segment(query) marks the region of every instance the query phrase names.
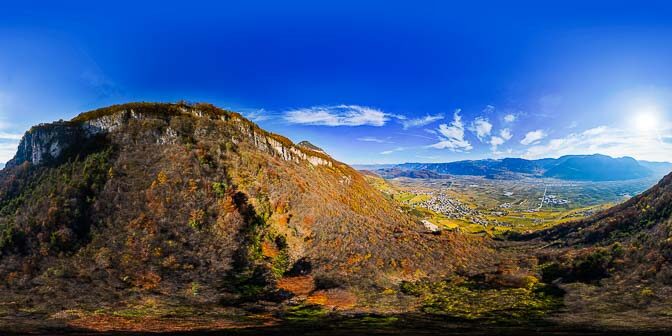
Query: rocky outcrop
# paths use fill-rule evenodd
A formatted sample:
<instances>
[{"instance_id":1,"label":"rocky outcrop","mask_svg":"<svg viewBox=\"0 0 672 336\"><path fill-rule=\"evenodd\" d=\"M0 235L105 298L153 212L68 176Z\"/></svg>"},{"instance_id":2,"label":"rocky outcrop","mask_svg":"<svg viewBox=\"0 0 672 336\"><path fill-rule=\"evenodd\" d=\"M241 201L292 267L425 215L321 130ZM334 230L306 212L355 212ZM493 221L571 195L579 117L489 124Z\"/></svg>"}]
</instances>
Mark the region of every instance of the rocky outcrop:
<instances>
[{"instance_id":1,"label":"rocky outcrop","mask_svg":"<svg viewBox=\"0 0 672 336\"><path fill-rule=\"evenodd\" d=\"M324 166L333 167L332 161L326 158L315 155L311 155L299 147L288 142L288 140L278 139L270 135L256 131L254 127L248 125L241 120L240 129L242 133L251 138L258 149L278 155L286 161L293 161L297 163L301 161L307 161L314 166Z\"/></svg>"},{"instance_id":2,"label":"rocky outcrop","mask_svg":"<svg viewBox=\"0 0 672 336\"><path fill-rule=\"evenodd\" d=\"M63 122L59 121L51 124L43 124L34 127L26 133L20 142L17 153L14 158L6 164L7 168L15 167L26 162L36 165L47 163L51 160L56 159L67 149L81 141L84 134L80 126L69 122Z\"/></svg>"},{"instance_id":3,"label":"rocky outcrop","mask_svg":"<svg viewBox=\"0 0 672 336\"><path fill-rule=\"evenodd\" d=\"M297 144L298 148L299 147L308 149L312 151L319 152L325 154L327 153L321 148L316 146L308 141L302 141Z\"/></svg>"},{"instance_id":4,"label":"rocky outcrop","mask_svg":"<svg viewBox=\"0 0 672 336\"><path fill-rule=\"evenodd\" d=\"M36 165L43 164L59 157L66 149L92 137L113 132L125 125L131 120L137 120L151 118L157 116L129 109L80 121L61 121L49 124L43 124L35 127L26 133L20 143L18 151L15 157L6 164L8 168L20 165L26 162ZM245 119L235 117L243 134L253 139L255 146L261 150L277 155L284 160L299 163L304 160L314 166L333 166L332 160L323 151L295 145L288 140L261 130ZM224 121L231 116L214 116L198 109L192 109L182 108L177 112L197 118L208 118L215 117ZM162 144L173 143L177 133L169 127L161 134L157 134L157 143Z\"/></svg>"}]
</instances>

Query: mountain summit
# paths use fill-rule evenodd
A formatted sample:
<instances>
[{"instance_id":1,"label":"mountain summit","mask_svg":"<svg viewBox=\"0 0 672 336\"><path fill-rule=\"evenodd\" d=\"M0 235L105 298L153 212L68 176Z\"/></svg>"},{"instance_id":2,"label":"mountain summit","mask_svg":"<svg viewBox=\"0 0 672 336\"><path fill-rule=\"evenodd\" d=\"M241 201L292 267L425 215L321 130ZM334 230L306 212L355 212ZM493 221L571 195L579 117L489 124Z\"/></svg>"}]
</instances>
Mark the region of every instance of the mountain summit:
<instances>
[{"instance_id":1,"label":"mountain summit","mask_svg":"<svg viewBox=\"0 0 672 336\"><path fill-rule=\"evenodd\" d=\"M386 288L402 281L428 277L437 278L466 266L484 251L478 240L456 234L428 235L422 224L405 214L398 206L367 184L364 178L356 171L306 142L296 146L289 139L265 131L238 114L206 104L169 104L135 103L108 107L79 115L71 121L34 126L22 139L17 153L0 175L0 279L6 279L5 296L23 300L37 299L41 310L120 304L120 297L135 302L151 297L163 304L238 304L242 302L281 302L291 297L347 308L359 301L358 292L369 287Z\"/></svg>"}]
</instances>

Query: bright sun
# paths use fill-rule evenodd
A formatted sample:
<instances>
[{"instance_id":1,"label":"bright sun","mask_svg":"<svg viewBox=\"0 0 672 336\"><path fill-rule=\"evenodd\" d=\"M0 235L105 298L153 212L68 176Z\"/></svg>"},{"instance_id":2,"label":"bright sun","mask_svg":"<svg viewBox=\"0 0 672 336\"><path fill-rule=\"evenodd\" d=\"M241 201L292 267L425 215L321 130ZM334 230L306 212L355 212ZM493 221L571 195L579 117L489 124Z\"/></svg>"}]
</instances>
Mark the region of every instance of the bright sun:
<instances>
[{"instance_id":1,"label":"bright sun","mask_svg":"<svg viewBox=\"0 0 672 336\"><path fill-rule=\"evenodd\" d=\"M634 119L634 125L637 130L645 132L649 131L653 131L657 129L658 125L658 119L653 111L642 111L637 114Z\"/></svg>"}]
</instances>

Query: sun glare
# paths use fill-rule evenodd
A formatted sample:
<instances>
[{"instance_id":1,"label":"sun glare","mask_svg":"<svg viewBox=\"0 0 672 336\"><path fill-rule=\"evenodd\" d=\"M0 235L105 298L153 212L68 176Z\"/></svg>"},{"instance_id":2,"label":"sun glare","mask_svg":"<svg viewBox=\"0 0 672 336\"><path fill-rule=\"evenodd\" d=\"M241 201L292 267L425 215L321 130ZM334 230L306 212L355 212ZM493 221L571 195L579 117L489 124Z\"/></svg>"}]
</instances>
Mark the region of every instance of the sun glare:
<instances>
[{"instance_id":1,"label":"sun glare","mask_svg":"<svg viewBox=\"0 0 672 336\"><path fill-rule=\"evenodd\" d=\"M656 130L658 126L658 119L655 112L651 110L645 110L647 111L642 111L636 114L634 120L634 125L636 129L642 132L647 132Z\"/></svg>"}]
</instances>

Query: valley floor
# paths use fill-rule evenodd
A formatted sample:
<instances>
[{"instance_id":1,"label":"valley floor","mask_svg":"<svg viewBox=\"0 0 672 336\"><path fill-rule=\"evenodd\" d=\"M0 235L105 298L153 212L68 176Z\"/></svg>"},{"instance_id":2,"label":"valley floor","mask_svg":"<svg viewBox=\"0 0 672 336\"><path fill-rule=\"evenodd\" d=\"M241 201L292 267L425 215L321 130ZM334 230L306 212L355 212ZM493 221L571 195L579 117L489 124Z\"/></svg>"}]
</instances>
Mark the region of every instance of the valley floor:
<instances>
[{"instance_id":1,"label":"valley floor","mask_svg":"<svg viewBox=\"0 0 672 336\"><path fill-rule=\"evenodd\" d=\"M511 180L497 180L476 176L452 176L440 179L396 178L387 180L374 175L366 175L369 183L396 201L410 213L423 220L427 220L442 229L457 230L468 233L494 236L509 231L520 232L543 229L562 223L587 217L624 201L648 189L659 180L650 178L622 181L594 182L567 181L554 179L526 178Z\"/></svg>"}]
</instances>

